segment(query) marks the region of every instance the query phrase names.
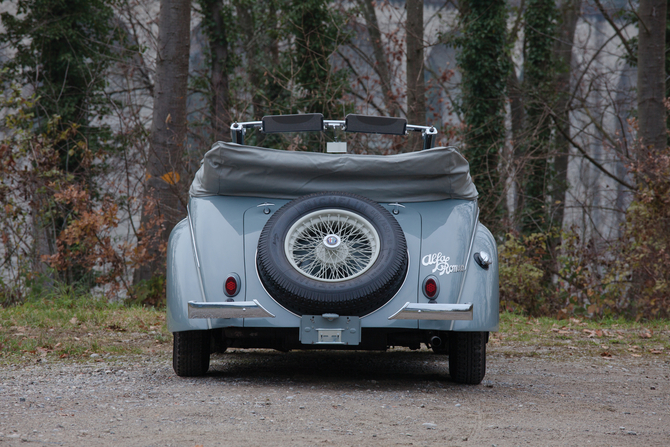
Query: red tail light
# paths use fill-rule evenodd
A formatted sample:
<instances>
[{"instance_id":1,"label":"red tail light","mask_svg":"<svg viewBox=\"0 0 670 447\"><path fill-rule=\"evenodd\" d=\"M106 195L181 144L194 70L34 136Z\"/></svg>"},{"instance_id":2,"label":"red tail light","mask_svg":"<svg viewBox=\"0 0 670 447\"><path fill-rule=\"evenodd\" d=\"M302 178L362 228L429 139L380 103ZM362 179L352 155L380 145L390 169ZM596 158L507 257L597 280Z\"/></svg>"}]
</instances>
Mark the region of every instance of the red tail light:
<instances>
[{"instance_id":1,"label":"red tail light","mask_svg":"<svg viewBox=\"0 0 670 447\"><path fill-rule=\"evenodd\" d=\"M232 297L236 295L239 291L240 287L240 280L238 275L234 273L227 277L224 283L224 292L226 296Z\"/></svg>"},{"instance_id":2,"label":"red tail light","mask_svg":"<svg viewBox=\"0 0 670 447\"><path fill-rule=\"evenodd\" d=\"M432 276L428 276L424 281L423 286L423 292L426 297L430 299L434 298L438 295L439 289L439 284L436 278Z\"/></svg>"}]
</instances>

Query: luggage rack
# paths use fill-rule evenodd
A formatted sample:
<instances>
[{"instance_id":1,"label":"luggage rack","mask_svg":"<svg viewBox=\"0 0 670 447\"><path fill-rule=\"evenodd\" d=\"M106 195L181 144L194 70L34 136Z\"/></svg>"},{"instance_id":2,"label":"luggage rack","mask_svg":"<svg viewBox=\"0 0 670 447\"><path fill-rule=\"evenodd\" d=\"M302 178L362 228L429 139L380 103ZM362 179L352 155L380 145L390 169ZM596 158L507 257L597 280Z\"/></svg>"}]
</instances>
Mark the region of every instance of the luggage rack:
<instances>
[{"instance_id":1,"label":"luggage rack","mask_svg":"<svg viewBox=\"0 0 670 447\"><path fill-rule=\"evenodd\" d=\"M406 135L410 132L421 132L423 141L423 150L433 148L438 130L432 126L409 125L405 118L373 116L352 114L347 115L344 120L324 120L323 114L294 114L292 115L276 115L264 116L261 121L236 122L231 125L231 135L233 143L244 144L244 138L247 129L259 129L264 133L311 132L321 132L327 129L340 129L346 132L397 135Z\"/></svg>"}]
</instances>

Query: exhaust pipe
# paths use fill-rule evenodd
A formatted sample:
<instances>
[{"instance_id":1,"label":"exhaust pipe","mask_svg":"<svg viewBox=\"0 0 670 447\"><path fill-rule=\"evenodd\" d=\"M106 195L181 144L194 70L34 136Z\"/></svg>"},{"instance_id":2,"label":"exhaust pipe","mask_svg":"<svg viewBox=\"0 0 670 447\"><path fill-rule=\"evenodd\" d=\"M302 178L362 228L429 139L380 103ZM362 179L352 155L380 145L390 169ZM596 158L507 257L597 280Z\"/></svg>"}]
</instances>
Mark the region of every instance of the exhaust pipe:
<instances>
[{"instance_id":1,"label":"exhaust pipe","mask_svg":"<svg viewBox=\"0 0 670 447\"><path fill-rule=\"evenodd\" d=\"M432 347L440 347L442 344L442 339L438 336L434 336L430 338L430 343Z\"/></svg>"}]
</instances>

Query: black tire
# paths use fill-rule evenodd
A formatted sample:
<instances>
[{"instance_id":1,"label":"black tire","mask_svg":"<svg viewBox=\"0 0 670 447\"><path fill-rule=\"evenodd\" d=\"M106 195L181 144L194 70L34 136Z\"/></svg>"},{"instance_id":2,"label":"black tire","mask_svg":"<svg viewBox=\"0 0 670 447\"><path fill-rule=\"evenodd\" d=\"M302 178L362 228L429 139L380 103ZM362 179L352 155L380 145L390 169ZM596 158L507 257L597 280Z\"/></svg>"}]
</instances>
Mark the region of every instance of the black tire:
<instances>
[{"instance_id":1,"label":"black tire","mask_svg":"<svg viewBox=\"0 0 670 447\"><path fill-rule=\"evenodd\" d=\"M486 345L488 337L488 332L451 332L449 338L449 369L452 380L458 383L467 384L479 384L483 380L486 370Z\"/></svg>"},{"instance_id":2,"label":"black tire","mask_svg":"<svg viewBox=\"0 0 670 447\"><path fill-rule=\"evenodd\" d=\"M209 367L211 338L209 330L197 330L195 331L174 332L173 355L173 368L176 374L183 377L193 377L205 375Z\"/></svg>"},{"instance_id":3,"label":"black tire","mask_svg":"<svg viewBox=\"0 0 670 447\"><path fill-rule=\"evenodd\" d=\"M274 299L287 309L299 315L319 315L327 313L350 316L363 316L379 308L391 299L402 285L408 267L407 246L403 231L394 217L380 205L364 197L353 194L340 192L311 194L292 201L280 208L266 223L259 240L257 262L259 276L266 289ZM379 254L359 275L327 282L310 277L289 261L285 249L285 241L290 228L302 218L310 213L333 209L356 215L375 230L378 236Z\"/></svg>"}]
</instances>

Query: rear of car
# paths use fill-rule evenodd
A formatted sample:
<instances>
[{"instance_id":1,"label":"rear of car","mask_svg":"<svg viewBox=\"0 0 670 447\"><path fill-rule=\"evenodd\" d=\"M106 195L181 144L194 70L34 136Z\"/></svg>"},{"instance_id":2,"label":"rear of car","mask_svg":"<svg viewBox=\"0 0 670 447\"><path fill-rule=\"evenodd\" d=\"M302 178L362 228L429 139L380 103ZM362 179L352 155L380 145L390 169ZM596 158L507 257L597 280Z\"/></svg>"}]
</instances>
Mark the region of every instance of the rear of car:
<instances>
[{"instance_id":1,"label":"rear of car","mask_svg":"<svg viewBox=\"0 0 670 447\"><path fill-rule=\"evenodd\" d=\"M174 370L181 376L198 376L207 372L210 352L223 352L229 347L278 349L346 349L385 350L395 345L418 349L424 343L437 354L449 354L450 376L459 383L480 383L485 374L487 333L498 330L498 271L495 239L478 221L477 192L469 174L467 161L453 148L427 148L420 152L387 156L291 152L218 142L206 155L191 187L188 216L174 228L169 241L167 273L168 327L174 334ZM375 120L343 121L346 130L366 125L365 131L375 130ZM266 130L296 128L269 119ZM393 132L405 131L393 120Z\"/></svg>"}]
</instances>

